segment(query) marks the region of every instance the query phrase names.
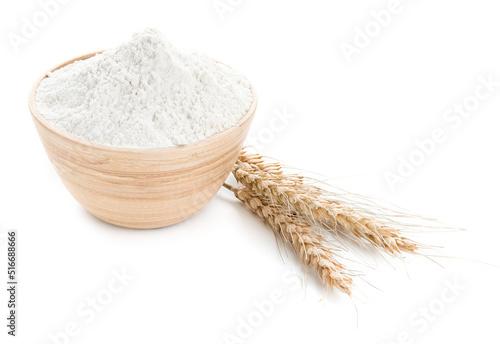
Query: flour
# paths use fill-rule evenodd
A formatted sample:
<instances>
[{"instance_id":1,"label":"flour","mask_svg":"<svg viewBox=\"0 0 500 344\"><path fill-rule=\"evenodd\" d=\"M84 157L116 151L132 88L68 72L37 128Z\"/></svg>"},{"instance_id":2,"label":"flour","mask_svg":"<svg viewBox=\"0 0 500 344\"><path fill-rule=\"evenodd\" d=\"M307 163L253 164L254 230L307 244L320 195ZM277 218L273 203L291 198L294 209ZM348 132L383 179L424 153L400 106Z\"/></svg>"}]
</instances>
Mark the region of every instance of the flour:
<instances>
[{"instance_id":1,"label":"flour","mask_svg":"<svg viewBox=\"0 0 500 344\"><path fill-rule=\"evenodd\" d=\"M50 73L40 84L36 93L37 106L42 115L58 128L70 134L91 142L111 146L133 148L157 148L183 145L206 139L235 125L248 111L253 99L249 82L238 72L202 54L177 48L165 40L157 30L149 29L133 36L131 41L86 60L79 61Z\"/></svg>"}]
</instances>

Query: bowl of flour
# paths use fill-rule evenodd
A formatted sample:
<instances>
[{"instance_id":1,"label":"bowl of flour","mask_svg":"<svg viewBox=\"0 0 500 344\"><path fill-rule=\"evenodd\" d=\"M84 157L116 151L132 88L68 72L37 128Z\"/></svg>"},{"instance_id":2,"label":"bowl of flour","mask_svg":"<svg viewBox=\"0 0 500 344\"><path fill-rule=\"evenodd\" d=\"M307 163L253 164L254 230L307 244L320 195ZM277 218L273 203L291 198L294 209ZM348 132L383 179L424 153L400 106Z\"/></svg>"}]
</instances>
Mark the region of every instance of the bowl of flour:
<instances>
[{"instance_id":1,"label":"bowl of flour","mask_svg":"<svg viewBox=\"0 0 500 344\"><path fill-rule=\"evenodd\" d=\"M58 175L75 199L92 214L108 223L131 228L155 228L168 226L187 219L202 208L215 196L230 172L243 145L257 106L257 96L250 82L239 72L200 53L182 49L171 44L156 29L148 29L134 35L131 40L116 48L79 57L63 63L44 75L34 86L30 94L29 105L33 120L48 156Z\"/></svg>"}]
</instances>

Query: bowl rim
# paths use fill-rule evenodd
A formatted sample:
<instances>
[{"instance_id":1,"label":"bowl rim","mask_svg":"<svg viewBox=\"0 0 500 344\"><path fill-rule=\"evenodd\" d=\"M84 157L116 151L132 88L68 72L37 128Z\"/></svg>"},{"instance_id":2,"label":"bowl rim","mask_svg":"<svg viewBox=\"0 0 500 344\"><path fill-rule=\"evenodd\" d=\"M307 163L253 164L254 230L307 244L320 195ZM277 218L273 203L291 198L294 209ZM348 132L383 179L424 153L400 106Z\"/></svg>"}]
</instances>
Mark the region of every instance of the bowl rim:
<instances>
[{"instance_id":1,"label":"bowl rim","mask_svg":"<svg viewBox=\"0 0 500 344\"><path fill-rule=\"evenodd\" d=\"M258 101L258 97L255 89L250 82L250 88L252 95L252 102L246 114L234 125L226 129L221 132L202 140L184 145L178 146L151 148L130 148L105 145L91 142L68 133L58 128L44 117L38 110L36 99L36 92L41 82L51 73L59 69L78 61L85 60L100 54L108 50L102 50L82 55L64 62L51 69L38 79L32 87L29 94L28 104L32 117L47 129L55 134L78 144L92 148L117 152L129 152L146 153L151 152L155 153L162 152L185 150L204 147L222 139L228 135L238 127L242 127L251 119L255 113ZM217 63L225 64L216 60L213 60Z\"/></svg>"}]
</instances>

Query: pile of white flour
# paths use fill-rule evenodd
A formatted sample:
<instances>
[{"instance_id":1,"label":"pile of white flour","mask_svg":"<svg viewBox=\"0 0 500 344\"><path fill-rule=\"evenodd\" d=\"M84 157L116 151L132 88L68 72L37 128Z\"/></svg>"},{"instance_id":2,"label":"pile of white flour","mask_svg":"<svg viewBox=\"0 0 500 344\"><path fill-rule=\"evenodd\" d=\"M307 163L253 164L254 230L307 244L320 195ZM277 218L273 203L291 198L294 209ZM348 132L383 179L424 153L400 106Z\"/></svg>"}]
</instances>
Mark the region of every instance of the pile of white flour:
<instances>
[{"instance_id":1,"label":"pile of white flour","mask_svg":"<svg viewBox=\"0 0 500 344\"><path fill-rule=\"evenodd\" d=\"M152 28L133 36L132 40L118 47L83 61L79 61L51 73L40 84L36 93L36 101L41 114L59 129L90 142L111 146L133 148L156 148L182 145L206 139L235 125L249 110L253 98L249 83L240 73L199 53L183 50L173 46L164 39L161 33Z\"/></svg>"}]
</instances>

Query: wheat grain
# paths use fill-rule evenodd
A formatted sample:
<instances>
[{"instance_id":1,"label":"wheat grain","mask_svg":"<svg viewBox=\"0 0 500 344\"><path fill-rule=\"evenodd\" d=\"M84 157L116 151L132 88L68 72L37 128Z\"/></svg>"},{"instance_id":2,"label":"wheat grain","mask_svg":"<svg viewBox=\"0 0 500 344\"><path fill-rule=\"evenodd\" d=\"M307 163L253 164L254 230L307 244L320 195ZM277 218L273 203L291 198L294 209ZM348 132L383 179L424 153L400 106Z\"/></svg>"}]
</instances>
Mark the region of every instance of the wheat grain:
<instances>
[{"instance_id":1,"label":"wheat grain","mask_svg":"<svg viewBox=\"0 0 500 344\"><path fill-rule=\"evenodd\" d=\"M261 155L248 153L242 151L233 171L236 180L257 194L269 199L274 203L279 204L314 224L320 224L334 232L346 235L362 244L366 241L380 248L393 255L399 255L403 252L417 253L418 245L412 241L404 237L399 229L387 225L383 222L373 217L362 214L344 205L340 201L326 197L322 189L304 182L304 178L296 175L288 175L284 173L280 164L276 163L266 163Z\"/></svg>"},{"instance_id":2,"label":"wheat grain","mask_svg":"<svg viewBox=\"0 0 500 344\"><path fill-rule=\"evenodd\" d=\"M237 198L243 202L249 210L255 214L273 230L275 234L279 235L282 239L290 244L304 264L312 266L316 271L325 285L331 288L336 288L345 293L350 295L353 283L351 278L345 274L345 270L344 266L334 260L332 250L328 248L324 238L321 235L314 233L310 225L302 221L295 215L288 212L284 207L272 203L264 197L256 194L246 187L237 188L233 188L226 185L226 187L232 190Z\"/></svg>"}]
</instances>

